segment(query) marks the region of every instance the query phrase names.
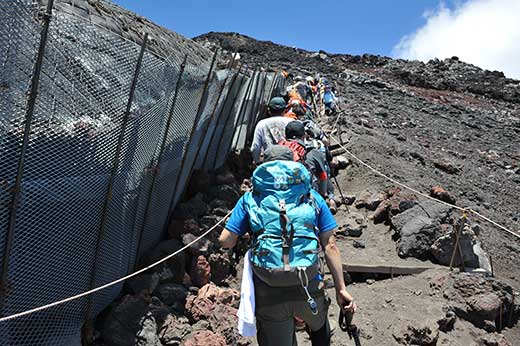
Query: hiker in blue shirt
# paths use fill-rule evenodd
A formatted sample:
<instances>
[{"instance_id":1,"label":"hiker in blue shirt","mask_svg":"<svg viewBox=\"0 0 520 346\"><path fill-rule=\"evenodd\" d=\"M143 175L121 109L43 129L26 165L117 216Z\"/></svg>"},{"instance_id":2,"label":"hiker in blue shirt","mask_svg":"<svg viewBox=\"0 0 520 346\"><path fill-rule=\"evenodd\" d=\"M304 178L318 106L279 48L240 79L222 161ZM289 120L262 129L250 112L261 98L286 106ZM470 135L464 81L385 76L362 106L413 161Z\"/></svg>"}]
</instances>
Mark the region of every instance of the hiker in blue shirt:
<instances>
[{"instance_id":1,"label":"hiker in blue shirt","mask_svg":"<svg viewBox=\"0 0 520 346\"><path fill-rule=\"evenodd\" d=\"M238 238L248 233L252 240L251 253L256 309L257 338L259 346L291 346L296 345L294 320L296 316L305 321L311 331L310 336L313 346L330 346L330 329L327 312L329 303L325 293L318 255L322 249L334 281L337 302L346 313L356 312L356 306L344 283L341 255L335 241L334 232L337 225L324 199L311 188L311 173L300 163L292 161L293 152L285 146L273 145L265 152L265 162L256 169L252 177L253 190L244 194L237 203L229 220L219 239L223 248L233 248L237 243Z\"/></svg>"}]
</instances>

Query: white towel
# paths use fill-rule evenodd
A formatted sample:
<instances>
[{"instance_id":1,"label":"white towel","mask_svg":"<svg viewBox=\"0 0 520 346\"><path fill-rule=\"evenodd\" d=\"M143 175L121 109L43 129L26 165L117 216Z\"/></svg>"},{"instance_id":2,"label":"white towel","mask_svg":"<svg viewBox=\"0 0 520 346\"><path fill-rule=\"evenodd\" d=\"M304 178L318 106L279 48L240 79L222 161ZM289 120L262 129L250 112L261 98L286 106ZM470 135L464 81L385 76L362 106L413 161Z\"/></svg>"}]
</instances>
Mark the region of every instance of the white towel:
<instances>
[{"instance_id":1,"label":"white towel","mask_svg":"<svg viewBox=\"0 0 520 346\"><path fill-rule=\"evenodd\" d=\"M244 266L241 285L241 296L239 308L237 314L239 319L238 324L238 330L240 334L245 337L251 337L256 336L257 331L256 330L255 305L255 295L253 277L251 258L251 249L246 252L244 262Z\"/></svg>"}]
</instances>

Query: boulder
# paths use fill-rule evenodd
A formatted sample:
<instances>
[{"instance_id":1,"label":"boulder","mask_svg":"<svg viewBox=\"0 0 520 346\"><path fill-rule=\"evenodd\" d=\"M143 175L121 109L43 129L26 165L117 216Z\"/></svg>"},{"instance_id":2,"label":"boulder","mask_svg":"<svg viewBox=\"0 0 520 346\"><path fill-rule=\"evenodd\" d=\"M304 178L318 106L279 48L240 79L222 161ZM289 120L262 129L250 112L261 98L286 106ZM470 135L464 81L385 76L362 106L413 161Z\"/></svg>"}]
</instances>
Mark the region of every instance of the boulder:
<instances>
[{"instance_id":1,"label":"boulder","mask_svg":"<svg viewBox=\"0 0 520 346\"><path fill-rule=\"evenodd\" d=\"M184 277L186 262L186 252L180 252L180 253L157 266L153 270L154 273L159 273L160 277L163 274L167 276L171 276L171 280L177 283L181 283ZM147 252L141 259L140 263L143 268L181 249L184 246L179 241L171 239L173 240L167 240L160 243L154 248Z\"/></svg>"},{"instance_id":2,"label":"boulder","mask_svg":"<svg viewBox=\"0 0 520 346\"><path fill-rule=\"evenodd\" d=\"M181 315L170 314L168 316L160 329L158 334L161 341L164 345L171 346L177 346L181 345L182 340L188 336L193 330L192 326L189 324L189 320L185 317Z\"/></svg>"},{"instance_id":3,"label":"boulder","mask_svg":"<svg viewBox=\"0 0 520 346\"><path fill-rule=\"evenodd\" d=\"M422 259L426 259L430 257L430 250L432 245L435 241L442 233L441 223L445 222L449 215L451 208L432 202L427 202L423 204L415 206L392 218L391 223L399 239L397 244L398 252L401 257L414 257Z\"/></svg>"},{"instance_id":4,"label":"boulder","mask_svg":"<svg viewBox=\"0 0 520 346\"><path fill-rule=\"evenodd\" d=\"M388 201L386 200L380 204L379 205L374 212L373 216L372 216L374 223L375 224L376 224L384 222L389 221L389 209L390 205Z\"/></svg>"},{"instance_id":5,"label":"boulder","mask_svg":"<svg viewBox=\"0 0 520 346\"><path fill-rule=\"evenodd\" d=\"M237 326L238 324L237 309L231 306L223 304L217 304L210 314L209 319L210 324L212 330L220 334L226 339L227 345L235 345L239 336Z\"/></svg>"},{"instance_id":6,"label":"boulder","mask_svg":"<svg viewBox=\"0 0 520 346\"><path fill-rule=\"evenodd\" d=\"M468 313L472 315L473 318L481 320L486 320L493 321L497 318L502 302L496 293L492 292L487 292L485 293L479 294L469 297L466 301L468 308Z\"/></svg>"},{"instance_id":7,"label":"boulder","mask_svg":"<svg viewBox=\"0 0 520 346\"><path fill-rule=\"evenodd\" d=\"M226 202L226 207L230 209L234 207L235 203L237 202L240 197L240 195L237 188L231 185L215 185L210 188L207 194L208 200L212 200L217 199L222 200Z\"/></svg>"},{"instance_id":8,"label":"boulder","mask_svg":"<svg viewBox=\"0 0 520 346\"><path fill-rule=\"evenodd\" d=\"M437 345L437 343L439 336L439 332L436 323L433 323L416 321L414 322L407 322L403 325L397 327L395 331L393 332L393 336L397 343L404 345L433 346Z\"/></svg>"},{"instance_id":9,"label":"boulder","mask_svg":"<svg viewBox=\"0 0 520 346\"><path fill-rule=\"evenodd\" d=\"M188 294L187 288L183 285L172 283L167 283L159 286L153 293L165 304L180 312L183 312L186 301Z\"/></svg>"},{"instance_id":10,"label":"boulder","mask_svg":"<svg viewBox=\"0 0 520 346\"><path fill-rule=\"evenodd\" d=\"M206 238L202 238L191 245L190 245L188 249L190 254L194 256L206 256L211 249L212 245L210 241ZM186 246L195 241L198 237L193 234L183 234L182 237L182 242L184 246Z\"/></svg>"},{"instance_id":11,"label":"boulder","mask_svg":"<svg viewBox=\"0 0 520 346\"><path fill-rule=\"evenodd\" d=\"M197 257L193 258L190 274L191 279L193 284L198 287L201 287L209 283L211 278L211 269L210 265L204 256L200 255Z\"/></svg>"},{"instance_id":12,"label":"boulder","mask_svg":"<svg viewBox=\"0 0 520 346\"><path fill-rule=\"evenodd\" d=\"M149 294L153 292L157 287L162 279L158 273L143 273L143 274L133 277L125 281L125 287L128 292L135 295L142 294Z\"/></svg>"},{"instance_id":13,"label":"boulder","mask_svg":"<svg viewBox=\"0 0 520 346\"><path fill-rule=\"evenodd\" d=\"M183 341L182 346L227 346L226 339L221 335L207 330L205 331L198 331L194 333Z\"/></svg>"},{"instance_id":14,"label":"boulder","mask_svg":"<svg viewBox=\"0 0 520 346\"><path fill-rule=\"evenodd\" d=\"M482 336L480 338L481 345L486 346L513 346L503 335L495 333L491 334L485 334Z\"/></svg>"},{"instance_id":15,"label":"boulder","mask_svg":"<svg viewBox=\"0 0 520 346\"><path fill-rule=\"evenodd\" d=\"M157 333L157 320L153 310L150 306L149 302L139 296L125 295L122 300L111 308L103 322L101 332L102 338L107 346L124 346L131 345L154 346L162 346Z\"/></svg>"},{"instance_id":16,"label":"boulder","mask_svg":"<svg viewBox=\"0 0 520 346\"><path fill-rule=\"evenodd\" d=\"M199 297L195 295L192 295L187 298L185 307L186 313L192 322L197 322L209 318L210 314L214 307L215 303L209 299L204 297Z\"/></svg>"},{"instance_id":17,"label":"boulder","mask_svg":"<svg viewBox=\"0 0 520 346\"><path fill-rule=\"evenodd\" d=\"M222 253L214 253L209 256L209 262L211 269L211 278L214 283L218 285L222 283L229 275L231 270L231 265L232 265L231 261L227 252Z\"/></svg>"},{"instance_id":18,"label":"boulder","mask_svg":"<svg viewBox=\"0 0 520 346\"><path fill-rule=\"evenodd\" d=\"M192 234L198 236L203 233L201 228L198 223L195 219L184 219L186 220L178 219L173 219L168 229L169 236L173 239L181 239L184 234Z\"/></svg>"},{"instance_id":19,"label":"boulder","mask_svg":"<svg viewBox=\"0 0 520 346\"><path fill-rule=\"evenodd\" d=\"M192 295L187 298L186 305L186 311L187 315L193 322L197 322L201 320L208 319L216 305L226 305L237 309L240 301L240 293L233 289L227 289L218 287L213 284L208 284L198 290L197 295Z\"/></svg>"},{"instance_id":20,"label":"boulder","mask_svg":"<svg viewBox=\"0 0 520 346\"><path fill-rule=\"evenodd\" d=\"M389 189L385 193L381 195L386 197L377 207L373 215L373 220L375 224L390 221L390 218L405 211L414 207L417 203L417 199L415 195L409 194L401 193L399 189Z\"/></svg>"},{"instance_id":21,"label":"boulder","mask_svg":"<svg viewBox=\"0 0 520 346\"><path fill-rule=\"evenodd\" d=\"M219 185L230 185L234 183L235 181L235 177L232 172L227 171L216 175L215 180L216 184Z\"/></svg>"},{"instance_id":22,"label":"boulder","mask_svg":"<svg viewBox=\"0 0 520 346\"><path fill-rule=\"evenodd\" d=\"M457 267L464 267L479 268L479 258L474 252L473 248L476 243L475 234L469 229L464 229L461 233L459 239L459 243L462 254L458 251L453 259L453 265ZM431 247L431 253L438 263L444 265L449 266L455 248L456 238L455 230L442 236L435 240Z\"/></svg>"},{"instance_id":23,"label":"boulder","mask_svg":"<svg viewBox=\"0 0 520 346\"><path fill-rule=\"evenodd\" d=\"M333 160L337 163L337 167L341 170L345 169L351 164L350 160L345 157L340 155L341 156L335 156Z\"/></svg>"},{"instance_id":24,"label":"boulder","mask_svg":"<svg viewBox=\"0 0 520 346\"><path fill-rule=\"evenodd\" d=\"M198 193L186 202L180 203L176 206L173 212L173 218L182 220L191 219L197 219L204 215L208 213L208 206L204 201L202 193Z\"/></svg>"},{"instance_id":25,"label":"boulder","mask_svg":"<svg viewBox=\"0 0 520 346\"><path fill-rule=\"evenodd\" d=\"M437 321L438 327L439 325L439 330L446 333L452 330L453 330L457 317L455 313L451 310L448 310L443 318Z\"/></svg>"},{"instance_id":26,"label":"boulder","mask_svg":"<svg viewBox=\"0 0 520 346\"><path fill-rule=\"evenodd\" d=\"M487 255L480 245L473 230L468 227L464 227L460 235L459 243L462 254L458 251L453 259L453 265L459 267L472 268L470 269L480 268L484 269L487 273L491 274L491 266ZM432 245L431 250L433 256L438 263L444 265L449 266L453 253L456 241L456 236L455 232L452 228L449 232L436 239Z\"/></svg>"},{"instance_id":27,"label":"boulder","mask_svg":"<svg viewBox=\"0 0 520 346\"><path fill-rule=\"evenodd\" d=\"M519 308L518 304L513 304L513 291L512 287L494 278L466 273L461 273L457 274L452 273L448 274L440 274L433 278L430 283L430 287L435 290L442 293L445 299L450 300L450 309L454 311L458 317L471 323L475 326L490 332L496 331L497 327L495 323L498 319L501 305L504 319L513 311L513 315Z\"/></svg>"},{"instance_id":28,"label":"boulder","mask_svg":"<svg viewBox=\"0 0 520 346\"><path fill-rule=\"evenodd\" d=\"M450 193L440 186L433 186L430 191L430 196L439 200L455 205L456 203L456 199L453 194Z\"/></svg>"},{"instance_id":29,"label":"boulder","mask_svg":"<svg viewBox=\"0 0 520 346\"><path fill-rule=\"evenodd\" d=\"M436 168L449 174L457 174L461 171L461 167L458 166L454 163L449 160L445 159L441 159L439 160L435 160L433 163Z\"/></svg>"},{"instance_id":30,"label":"boulder","mask_svg":"<svg viewBox=\"0 0 520 346\"><path fill-rule=\"evenodd\" d=\"M375 211L383 201L385 201L387 197L385 193L377 193L379 194L375 194L368 196L363 196L355 202L355 207L359 209L364 208L369 209L367 210Z\"/></svg>"}]
</instances>

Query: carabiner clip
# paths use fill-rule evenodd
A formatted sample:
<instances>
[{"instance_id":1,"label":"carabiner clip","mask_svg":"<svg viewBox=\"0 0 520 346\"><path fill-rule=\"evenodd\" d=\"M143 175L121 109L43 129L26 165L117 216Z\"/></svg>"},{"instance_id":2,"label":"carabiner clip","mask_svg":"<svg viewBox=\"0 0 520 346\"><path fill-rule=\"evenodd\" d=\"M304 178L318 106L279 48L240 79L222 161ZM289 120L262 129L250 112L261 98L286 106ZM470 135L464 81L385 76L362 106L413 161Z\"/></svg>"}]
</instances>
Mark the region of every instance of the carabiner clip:
<instances>
[{"instance_id":1,"label":"carabiner clip","mask_svg":"<svg viewBox=\"0 0 520 346\"><path fill-rule=\"evenodd\" d=\"M315 299L311 297L307 301L311 310L311 311L313 315L317 315L318 313L317 303L316 303Z\"/></svg>"}]
</instances>

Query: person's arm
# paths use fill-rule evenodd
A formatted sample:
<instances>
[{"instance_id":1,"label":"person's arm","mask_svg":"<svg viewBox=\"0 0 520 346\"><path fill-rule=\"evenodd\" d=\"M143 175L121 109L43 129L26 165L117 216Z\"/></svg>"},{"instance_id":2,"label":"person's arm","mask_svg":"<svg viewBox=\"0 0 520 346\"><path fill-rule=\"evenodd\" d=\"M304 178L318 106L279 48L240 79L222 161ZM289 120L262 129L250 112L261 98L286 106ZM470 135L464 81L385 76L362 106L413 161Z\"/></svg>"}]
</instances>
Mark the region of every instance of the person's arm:
<instances>
[{"instance_id":1,"label":"person's arm","mask_svg":"<svg viewBox=\"0 0 520 346\"><path fill-rule=\"evenodd\" d=\"M221 234L219 238L219 242L221 247L225 249L229 249L234 247L236 245L239 235L226 229L224 229Z\"/></svg>"},{"instance_id":2,"label":"person's arm","mask_svg":"<svg viewBox=\"0 0 520 346\"><path fill-rule=\"evenodd\" d=\"M336 299L339 306L346 311L355 312L357 308L352 297L348 292L344 280L341 256L335 240L334 231L320 232L320 240L325 252L325 258L334 281L336 292Z\"/></svg>"},{"instance_id":3,"label":"person's arm","mask_svg":"<svg viewBox=\"0 0 520 346\"><path fill-rule=\"evenodd\" d=\"M328 196L328 178L326 172L321 172L318 178L319 180L319 191L320 195L326 199Z\"/></svg>"},{"instance_id":4,"label":"person's arm","mask_svg":"<svg viewBox=\"0 0 520 346\"><path fill-rule=\"evenodd\" d=\"M261 128L257 125L254 132L253 142L251 148L252 155L253 161L254 163L258 163L260 159L261 150L263 145L263 142L261 132L262 132Z\"/></svg>"},{"instance_id":5,"label":"person's arm","mask_svg":"<svg viewBox=\"0 0 520 346\"><path fill-rule=\"evenodd\" d=\"M226 225L219 237L219 242L221 247L227 249L233 248L237 243L238 238L246 233L248 222L248 218L246 210L244 204L244 194L239 200L236 204Z\"/></svg>"}]
</instances>

